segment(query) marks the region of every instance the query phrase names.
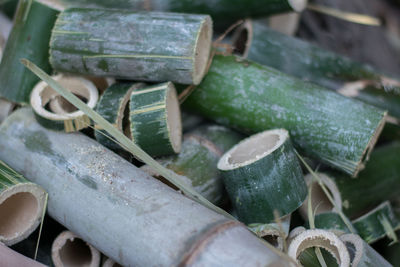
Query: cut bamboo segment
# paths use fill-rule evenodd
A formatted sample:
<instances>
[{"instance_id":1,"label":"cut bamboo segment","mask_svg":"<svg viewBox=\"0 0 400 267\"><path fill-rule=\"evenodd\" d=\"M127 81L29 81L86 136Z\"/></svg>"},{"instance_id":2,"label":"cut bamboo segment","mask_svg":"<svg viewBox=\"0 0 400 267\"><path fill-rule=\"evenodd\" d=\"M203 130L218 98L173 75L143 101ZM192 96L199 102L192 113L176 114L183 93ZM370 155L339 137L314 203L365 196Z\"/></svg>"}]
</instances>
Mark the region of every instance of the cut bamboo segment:
<instances>
[{"instance_id":1,"label":"cut bamboo segment","mask_svg":"<svg viewBox=\"0 0 400 267\"><path fill-rule=\"evenodd\" d=\"M101 258L101 255L99 251L91 245L87 243L75 234L69 231L64 231L59 234L52 244L52 249L51 253L53 262L56 267L72 266L77 267L99 267Z\"/></svg>"},{"instance_id":2,"label":"cut bamboo segment","mask_svg":"<svg viewBox=\"0 0 400 267\"><path fill-rule=\"evenodd\" d=\"M102 267L123 267L111 259L109 258L103 263Z\"/></svg>"},{"instance_id":3,"label":"cut bamboo segment","mask_svg":"<svg viewBox=\"0 0 400 267\"><path fill-rule=\"evenodd\" d=\"M242 139L241 135L227 128L216 125L208 125L203 127L198 128L184 136L181 152L179 154L168 157L161 158L157 161L162 165L178 174L182 178L182 182L186 183L195 189L199 193L211 202L215 204L221 204L226 195L223 184L221 175L217 167L217 162L225 151L237 143ZM154 173L146 164L142 169L149 173L155 177L160 175Z\"/></svg>"},{"instance_id":4,"label":"cut bamboo segment","mask_svg":"<svg viewBox=\"0 0 400 267\"><path fill-rule=\"evenodd\" d=\"M23 255L18 253L11 249L6 246L0 242L0 256L1 266L4 267L17 267L15 266L22 267L46 267L46 266Z\"/></svg>"},{"instance_id":5,"label":"cut bamboo segment","mask_svg":"<svg viewBox=\"0 0 400 267\"><path fill-rule=\"evenodd\" d=\"M146 85L142 83L115 83L105 91L101 97L96 107L96 111L105 119L111 123L122 132L130 138L129 111L129 103L132 92L136 89L141 88ZM105 130L99 128L99 126L95 126L96 129L95 134L96 140L101 144L113 150L117 150L122 149L115 141L111 140L109 136Z\"/></svg>"},{"instance_id":6,"label":"cut bamboo segment","mask_svg":"<svg viewBox=\"0 0 400 267\"><path fill-rule=\"evenodd\" d=\"M28 109L20 109L10 115L0 128L0 158L48 190L50 196L48 208L49 215L111 258L125 266L209 266L214 264L223 266L244 265L254 266L258 264L265 265L275 264L288 265L288 261L271 251L241 224L231 220L179 194L148 175L91 139L79 133L69 134L47 130L35 122L33 113Z\"/></svg>"},{"instance_id":7,"label":"cut bamboo segment","mask_svg":"<svg viewBox=\"0 0 400 267\"><path fill-rule=\"evenodd\" d=\"M354 267L376 266L383 267L388 267L393 266L387 261L369 245L357 235L351 234L346 234L339 237L345 244L351 256L351 266Z\"/></svg>"},{"instance_id":8,"label":"cut bamboo segment","mask_svg":"<svg viewBox=\"0 0 400 267\"><path fill-rule=\"evenodd\" d=\"M288 255L297 261L303 252L308 248L317 247L325 249L328 252L336 259L337 263L340 267L346 267L350 266L350 256L348 251L345 245L336 235L331 232L324 230L314 229L316 230L308 230L304 231L296 236L292 241L289 246Z\"/></svg>"},{"instance_id":9,"label":"cut bamboo segment","mask_svg":"<svg viewBox=\"0 0 400 267\"><path fill-rule=\"evenodd\" d=\"M290 12L288 13L280 14L268 17L268 25L271 29L282 33L288 35L292 36L296 34L299 25L301 14L296 12Z\"/></svg>"},{"instance_id":10,"label":"cut bamboo segment","mask_svg":"<svg viewBox=\"0 0 400 267\"><path fill-rule=\"evenodd\" d=\"M61 130L68 132L78 131L91 125L90 119L82 112L78 110L67 101L65 100L45 82L41 81L33 88L30 102L32 107L35 112L36 118L40 124L47 128L55 130ZM52 77L61 84L66 86L71 92L81 98L85 99L88 106L94 108L98 100L98 92L95 86L89 81L80 77L59 75ZM51 101L59 97L60 99L56 101ZM51 112L52 108L55 112Z\"/></svg>"},{"instance_id":11,"label":"cut bamboo segment","mask_svg":"<svg viewBox=\"0 0 400 267\"><path fill-rule=\"evenodd\" d=\"M15 106L16 105L6 99L0 98L0 123L5 120L5 119L13 110Z\"/></svg>"},{"instance_id":12,"label":"cut bamboo segment","mask_svg":"<svg viewBox=\"0 0 400 267\"><path fill-rule=\"evenodd\" d=\"M84 9L73 9L64 10L59 16L52 32L50 44L50 62L55 70L97 76L108 76L132 80L149 81L157 82L170 81L186 84L199 84L205 74L211 47L212 27L211 18L207 15L193 15L170 13L144 12L133 12L124 10Z\"/></svg>"},{"instance_id":13,"label":"cut bamboo segment","mask_svg":"<svg viewBox=\"0 0 400 267\"><path fill-rule=\"evenodd\" d=\"M39 186L26 180L22 175L16 172L3 162L0 159L0 243L10 246L19 242L26 238L36 229L40 222L44 212L47 193Z\"/></svg>"},{"instance_id":14,"label":"cut bamboo segment","mask_svg":"<svg viewBox=\"0 0 400 267\"><path fill-rule=\"evenodd\" d=\"M306 155L320 160L355 177L363 167L384 125L386 112L353 99L347 98L336 93L313 84L303 82L270 68L232 56L215 56L211 67L205 79L183 104L188 108L223 124L249 132L257 132L276 127L282 127L288 130L295 145L301 149ZM236 78L231 79L233 72Z\"/></svg>"},{"instance_id":15,"label":"cut bamboo segment","mask_svg":"<svg viewBox=\"0 0 400 267\"><path fill-rule=\"evenodd\" d=\"M340 82L362 80L373 80L380 81L383 75L369 65L359 63L354 61L347 57L335 53L294 37L283 34L270 29L262 23L256 21L248 20L236 32L233 41L237 52L250 60L272 67L294 76L329 88L336 89L340 88Z\"/></svg>"},{"instance_id":16,"label":"cut bamboo segment","mask_svg":"<svg viewBox=\"0 0 400 267\"><path fill-rule=\"evenodd\" d=\"M371 158L366 167L359 175L358 179L353 179L338 172L318 173L319 177L331 193L335 202L337 207L342 207L343 211L351 220L367 212L370 208L379 204L388 199L395 199L400 193L400 159L398 156L400 152L400 143L397 142L376 148L371 154ZM316 181L313 181L313 176L310 174L305 176L306 182L313 182L313 188L312 193L313 211L319 203L317 213L329 211L334 211L331 204ZM307 210L306 205L303 205L300 211L305 219L307 216Z\"/></svg>"},{"instance_id":17,"label":"cut bamboo segment","mask_svg":"<svg viewBox=\"0 0 400 267\"><path fill-rule=\"evenodd\" d=\"M286 216L301 206L307 195L307 189L300 166L290 141L288 132L283 129L275 129L257 134L245 139L225 153L218 162L218 168L222 173L224 183L233 206L237 212L239 220L247 224L256 223L271 223L274 219L274 211L276 210L280 216Z\"/></svg>"},{"instance_id":18,"label":"cut bamboo segment","mask_svg":"<svg viewBox=\"0 0 400 267\"><path fill-rule=\"evenodd\" d=\"M14 25L11 33L8 39L0 66L0 96L5 98L12 102L25 103L29 103L29 97L32 89L39 79L22 65L19 60L22 58L27 58L34 62L47 72L52 71L48 59L49 43L51 31L53 26L58 12L33 0L21 0L14 20Z\"/></svg>"},{"instance_id":19,"label":"cut bamboo segment","mask_svg":"<svg viewBox=\"0 0 400 267\"><path fill-rule=\"evenodd\" d=\"M335 234L339 236L342 234L347 233L351 233L351 231L343 220L338 213L332 212L323 212L325 213L320 213L316 215L315 214L314 220L315 228L320 229L328 230L335 233Z\"/></svg>"},{"instance_id":20,"label":"cut bamboo segment","mask_svg":"<svg viewBox=\"0 0 400 267\"><path fill-rule=\"evenodd\" d=\"M171 82L160 84L144 88L139 88L131 93L130 100L130 132L132 140L147 153L152 156L164 156L180 152L182 140L182 127L179 102L175 88Z\"/></svg>"},{"instance_id":21,"label":"cut bamboo segment","mask_svg":"<svg viewBox=\"0 0 400 267\"><path fill-rule=\"evenodd\" d=\"M356 219L352 222L354 226L357 230L359 235L369 244L373 243L386 236L390 238L394 241L398 240L397 239L395 231L400 229L400 220L395 215L389 202L387 201L377 207L366 214Z\"/></svg>"}]
</instances>

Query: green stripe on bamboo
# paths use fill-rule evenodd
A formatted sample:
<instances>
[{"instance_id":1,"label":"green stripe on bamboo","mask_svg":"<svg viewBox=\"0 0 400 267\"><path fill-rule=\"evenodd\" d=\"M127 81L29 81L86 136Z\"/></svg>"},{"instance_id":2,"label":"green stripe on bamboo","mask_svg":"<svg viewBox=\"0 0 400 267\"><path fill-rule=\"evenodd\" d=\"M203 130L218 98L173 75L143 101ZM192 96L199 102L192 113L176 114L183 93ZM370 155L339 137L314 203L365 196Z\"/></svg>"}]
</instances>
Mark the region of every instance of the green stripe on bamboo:
<instances>
[{"instance_id":1,"label":"green stripe on bamboo","mask_svg":"<svg viewBox=\"0 0 400 267\"><path fill-rule=\"evenodd\" d=\"M132 92L136 89L141 88L146 85L142 83L116 83L111 86L104 92L99 101L95 109L98 114L111 123L122 132L123 132L130 138L129 111L129 103ZM118 150L123 148L112 139L111 139L105 130L100 128L96 125L95 137L98 142L103 145L113 150Z\"/></svg>"},{"instance_id":2,"label":"green stripe on bamboo","mask_svg":"<svg viewBox=\"0 0 400 267\"><path fill-rule=\"evenodd\" d=\"M63 11L59 16L53 29L50 44L50 62L55 70L97 76L108 76L125 79L158 82L171 81L186 84L199 84L205 73L211 46L212 28L212 21L208 15L194 15L170 13L144 12L133 12L124 10L84 9L73 8Z\"/></svg>"},{"instance_id":3,"label":"green stripe on bamboo","mask_svg":"<svg viewBox=\"0 0 400 267\"><path fill-rule=\"evenodd\" d=\"M163 156L181 152L182 129L179 103L175 88L171 82L165 83L135 90L131 93L130 102L130 127L132 140L151 156Z\"/></svg>"},{"instance_id":4,"label":"green stripe on bamboo","mask_svg":"<svg viewBox=\"0 0 400 267\"><path fill-rule=\"evenodd\" d=\"M44 127L54 130L69 132L74 132L86 128L91 125L91 121L83 112L78 110L64 99L45 82L41 81L33 88L30 102L35 114L37 121ZM74 94L81 98L85 99L89 107L94 108L98 100L98 92L96 87L90 81L80 77L60 75L62 74L53 77L56 81L65 86Z\"/></svg>"},{"instance_id":5,"label":"green stripe on bamboo","mask_svg":"<svg viewBox=\"0 0 400 267\"><path fill-rule=\"evenodd\" d=\"M366 214L356 219L352 222L354 226L357 230L359 235L369 244L373 243L386 236L390 238L395 242L397 241L397 237L395 231L400 229L400 220L396 216L390 204L390 202L386 201Z\"/></svg>"},{"instance_id":6,"label":"green stripe on bamboo","mask_svg":"<svg viewBox=\"0 0 400 267\"><path fill-rule=\"evenodd\" d=\"M47 193L39 186L26 180L22 175L16 172L2 161L0 159L0 242L4 243L5 245L10 246L19 242L28 237L37 227L40 223L46 204Z\"/></svg>"},{"instance_id":7,"label":"green stripe on bamboo","mask_svg":"<svg viewBox=\"0 0 400 267\"><path fill-rule=\"evenodd\" d=\"M207 75L203 81L184 103L186 107L218 122L248 132L257 132L276 127L281 127L288 130L295 145L307 155L354 176L362 169L384 125L386 112L356 100L350 99L316 85L299 80L270 68L232 56L215 56Z\"/></svg>"},{"instance_id":8,"label":"green stripe on bamboo","mask_svg":"<svg viewBox=\"0 0 400 267\"><path fill-rule=\"evenodd\" d=\"M276 129L257 134L245 139L231 149L222 156L218 163L218 168L222 173L224 183L233 206L237 212L239 220L247 224L256 223L270 223L275 219L274 212L275 210L281 217L290 214L302 204L306 197L307 193L307 189L300 166L290 141L288 132L283 129Z\"/></svg>"},{"instance_id":9,"label":"green stripe on bamboo","mask_svg":"<svg viewBox=\"0 0 400 267\"><path fill-rule=\"evenodd\" d=\"M5 98L12 102L25 103L29 103L29 97L33 87L39 80L36 76L24 67L20 62L20 58L27 58L39 66L48 73L52 70L48 61L48 55L51 30L55 22L58 11L52 9L33 0L21 0L14 20L14 25L5 48L0 66L0 96Z\"/></svg>"}]
</instances>

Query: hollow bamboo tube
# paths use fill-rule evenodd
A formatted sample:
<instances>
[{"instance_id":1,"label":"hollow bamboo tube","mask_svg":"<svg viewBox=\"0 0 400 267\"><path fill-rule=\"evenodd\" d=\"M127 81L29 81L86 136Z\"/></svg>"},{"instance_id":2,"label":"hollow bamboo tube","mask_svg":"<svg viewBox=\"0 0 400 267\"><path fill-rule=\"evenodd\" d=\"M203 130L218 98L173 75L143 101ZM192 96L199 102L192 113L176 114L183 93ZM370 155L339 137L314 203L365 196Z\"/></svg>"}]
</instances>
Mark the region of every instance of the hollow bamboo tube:
<instances>
[{"instance_id":1,"label":"hollow bamboo tube","mask_svg":"<svg viewBox=\"0 0 400 267\"><path fill-rule=\"evenodd\" d=\"M60 233L54 241L52 247L52 259L55 266L56 267L72 266L77 267L97 267L100 265L101 255L99 251L95 248L89 244L85 242L79 237L73 233L69 231L64 231Z\"/></svg>"},{"instance_id":2,"label":"hollow bamboo tube","mask_svg":"<svg viewBox=\"0 0 400 267\"><path fill-rule=\"evenodd\" d=\"M0 126L0 157L49 191L48 211L51 216L108 256L124 266L175 266L179 265L194 266L204 266L212 263L229 266L235 264L246 266L275 264L286 266L288 263L266 247L240 223L229 220L181 195L146 174L89 138L79 133L69 134L47 130L34 121L34 117L30 109L18 109Z\"/></svg>"},{"instance_id":3,"label":"hollow bamboo tube","mask_svg":"<svg viewBox=\"0 0 400 267\"><path fill-rule=\"evenodd\" d=\"M46 266L23 255L18 253L11 249L6 246L0 242L0 265L3 267L46 267Z\"/></svg>"},{"instance_id":4,"label":"hollow bamboo tube","mask_svg":"<svg viewBox=\"0 0 400 267\"><path fill-rule=\"evenodd\" d=\"M28 237L37 227L41 220L45 204L46 192L39 186L27 180L20 174L16 172L3 162L0 159L0 241L9 246L17 243Z\"/></svg>"}]
</instances>

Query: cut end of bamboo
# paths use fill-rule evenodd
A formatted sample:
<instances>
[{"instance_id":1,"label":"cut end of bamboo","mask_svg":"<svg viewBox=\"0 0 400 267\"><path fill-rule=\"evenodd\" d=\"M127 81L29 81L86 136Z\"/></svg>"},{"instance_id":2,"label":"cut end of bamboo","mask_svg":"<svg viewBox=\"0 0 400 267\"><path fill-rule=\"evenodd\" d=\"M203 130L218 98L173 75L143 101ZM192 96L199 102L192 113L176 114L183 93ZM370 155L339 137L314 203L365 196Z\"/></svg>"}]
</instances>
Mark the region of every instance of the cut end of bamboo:
<instances>
[{"instance_id":1,"label":"cut end of bamboo","mask_svg":"<svg viewBox=\"0 0 400 267\"><path fill-rule=\"evenodd\" d=\"M362 154L360 161L357 164L357 166L352 176L353 177L357 177L359 172L363 170L365 167L366 162L368 161L371 153L385 125L388 116L387 112L384 112L382 117L374 133L371 138Z\"/></svg>"},{"instance_id":2,"label":"cut end of bamboo","mask_svg":"<svg viewBox=\"0 0 400 267\"><path fill-rule=\"evenodd\" d=\"M45 206L46 192L40 187L32 183L23 183L11 187L0 194L0 241L9 246L13 245L25 239L37 228L40 223Z\"/></svg>"},{"instance_id":3,"label":"cut end of bamboo","mask_svg":"<svg viewBox=\"0 0 400 267\"><path fill-rule=\"evenodd\" d=\"M179 153L181 151L182 141L182 124L180 108L178 96L175 87L170 81L167 86L168 86L167 93L166 107L167 125L169 134L170 132L171 145L175 153Z\"/></svg>"},{"instance_id":4,"label":"cut end of bamboo","mask_svg":"<svg viewBox=\"0 0 400 267\"><path fill-rule=\"evenodd\" d=\"M364 253L364 242L358 235L352 234L345 234L341 236L340 237L340 238L344 243L348 249L348 250L353 252L354 253L350 253L352 266L358 266L361 261L362 258Z\"/></svg>"},{"instance_id":5,"label":"cut end of bamboo","mask_svg":"<svg viewBox=\"0 0 400 267\"><path fill-rule=\"evenodd\" d=\"M294 11L298 12L302 12L307 6L308 0L288 0L288 3Z\"/></svg>"},{"instance_id":6,"label":"cut end of bamboo","mask_svg":"<svg viewBox=\"0 0 400 267\"><path fill-rule=\"evenodd\" d=\"M287 131L283 129L274 129L257 134L245 139L228 151L223 156L218 163L218 168L221 170L232 170L241 167L246 166L259 160L260 159L265 157L273 152L281 146L289 137L289 135Z\"/></svg>"},{"instance_id":7,"label":"cut end of bamboo","mask_svg":"<svg viewBox=\"0 0 400 267\"><path fill-rule=\"evenodd\" d=\"M113 259L108 258L103 264L102 267L122 267L121 265L112 260Z\"/></svg>"},{"instance_id":8,"label":"cut end of bamboo","mask_svg":"<svg viewBox=\"0 0 400 267\"><path fill-rule=\"evenodd\" d=\"M46 82L41 81L33 88L30 101L32 107L36 114L41 117L50 121L66 122L83 118L85 115L82 111L78 110L70 103L49 86ZM89 80L79 77L66 76L62 75L51 77L74 94L82 99L84 99L86 103L90 108L94 108L94 107L98 101L98 92L96 87ZM79 130L88 126L86 125L82 125L74 130ZM64 130L68 131L70 130L66 129Z\"/></svg>"},{"instance_id":9,"label":"cut end of bamboo","mask_svg":"<svg viewBox=\"0 0 400 267\"><path fill-rule=\"evenodd\" d=\"M73 233L69 231L63 231L54 241L52 247L52 259L55 267L74 266L89 267L98 267L100 263L101 256L99 251L81 239Z\"/></svg>"},{"instance_id":10,"label":"cut end of bamboo","mask_svg":"<svg viewBox=\"0 0 400 267\"><path fill-rule=\"evenodd\" d=\"M199 85L206 73L211 50L212 40L213 28L212 21L210 16L207 16L201 26L198 36L198 41L194 51L195 55L194 60L193 83L195 85Z\"/></svg>"},{"instance_id":11,"label":"cut end of bamboo","mask_svg":"<svg viewBox=\"0 0 400 267\"><path fill-rule=\"evenodd\" d=\"M340 267L350 266L350 256L347 249L345 245L334 233L323 230L316 229L312 230L308 230L304 231L295 237L289 246L288 255L297 261L303 251L304 252L307 248L318 247L324 249L328 252L335 258L337 262Z\"/></svg>"},{"instance_id":12,"label":"cut end of bamboo","mask_svg":"<svg viewBox=\"0 0 400 267\"><path fill-rule=\"evenodd\" d=\"M237 54L242 57L247 58L252 41L253 37L253 25L252 20L247 19L249 20L245 20L243 24L234 32L232 39L232 43L235 54Z\"/></svg>"},{"instance_id":13,"label":"cut end of bamboo","mask_svg":"<svg viewBox=\"0 0 400 267\"><path fill-rule=\"evenodd\" d=\"M312 174L307 174L305 178L307 185L312 187L311 198L312 211L315 212L315 215L327 212L337 211L336 210L333 204L332 204L319 184L314 178ZM335 183L330 177L325 174L321 173L316 173L326 188L330 193L334 201L336 206L341 209L342 207L342 199L338 188ZM300 208L299 211L303 218L308 219L308 199L310 196L307 197L303 204Z\"/></svg>"}]
</instances>

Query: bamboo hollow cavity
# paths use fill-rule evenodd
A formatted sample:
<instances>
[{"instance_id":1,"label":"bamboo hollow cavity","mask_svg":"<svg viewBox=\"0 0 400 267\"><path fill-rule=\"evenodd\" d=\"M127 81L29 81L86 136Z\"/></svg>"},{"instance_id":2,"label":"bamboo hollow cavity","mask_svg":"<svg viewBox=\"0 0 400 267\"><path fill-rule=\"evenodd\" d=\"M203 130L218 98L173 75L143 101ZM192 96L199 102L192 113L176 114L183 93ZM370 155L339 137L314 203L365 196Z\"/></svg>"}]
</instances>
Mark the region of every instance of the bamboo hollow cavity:
<instances>
[{"instance_id":1,"label":"bamboo hollow cavity","mask_svg":"<svg viewBox=\"0 0 400 267\"><path fill-rule=\"evenodd\" d=\"M350 266L350 256L348 251L345 245L336 235L331 232L325 230L316 229L312 230L307 230L302 232L295 237L291 242L288 249L288 255L297 261L300 256L302 252L309 248L316 247L322 248L329 252L336 260L339 267L345 267Z\"/></svg>"},{"instance_id":2,"label":"bamboo hollow cavity","mask_svg":"<svg viewBox=\"0 0 400 267\"><path fill-rule=\"evenodd\" d=\"M134 90L146 86L142 83L117 83L112 85L104 92L99 101L96 107L96 111L100 115L105 119L111 123L122 132L124 132L126 136L130 137L129 112L129 103L131 94ZM103 128L102 130L100 126L96 125L95 137L98 142L107 147L113 150L123 149L115 141L111 140L107 132Z\"/></svg>"},{"instance_id":3,"label":"bamboo hollow cavity","mask_svg":"<svg viewBox=\"0 0 400 267\"><path fill-rule=\"evenodd\" d=\"M132 10L151 10L167 12L206 14L210 14L219 29L244 17L263 17L268 15L294 11L301 12L306 8L307 0L262 0L257 1L253 0L244 2L239 0L206 0L199 2L188 0L119 0L111 2L107 0L62 0L61 2L66 6L91 7L95 7L116 8ZM38 0L50 4L55 1L47 0ZM64 6L58 4L62 10Z\"/></svg>"},{"instance_id":4,"label":"bamboo hollow cavity","mask_svg":"<svg viewBox=\"0 0 400 267\"><path fill-rule=\"evenodd\" d=\"M286 216L301 206L307 195L307 189L300 166L290 141L288 132L283 129L275 129L257 134L245 139L225 153L219 161L217 167L222 173L224 183L232 204L238 215L239 220L247 224L254 223L271 223L274 219L274 210L281 216Z\"/></svg>"},{"instance_id":5,"label":"bamboo hollow cavity","mask_svg":"<svg viewBox=\"0 0 400 267\"><path fill-rule=\"evenodd\" d=\"M56 267L72 266L93 267L99 267L101 258L100 252L95 248L81 239L80 237L73 233L69 231L64 231L59 234L52 244L52 260L55 266Z\"/></svg>"},{"instance_id":6,"label":"bamboo hollow cavity","mask_svg":"<svg viewBox=\"0 0 400 267\"><path fill-rule=\"evenodd\" d=\"M129 114L130 120L130 134L133 141L151 156L163 156L180 152L182 140L182 126L179 102L175 87L171 82L165 83L138 89L131 93L129 106L130 110Z\"/></svg>"},{"instance_id":7,"label":"bamboo hollow cavity","mask_svg":"<svg viewBox=\"0 0 400 267\"><path fill-rule=\"evenodd\" d=\"M125 79L158 82L171 81L186 84L199 84L205 74L211 47L212 27L212 22L210 17L206 15L194 15L170 13L146 12L134 12L125 10L99 9L84 9L72 8L64 11L59 15L52 32L50 44L50 62L54 69L60 71L99 76L110 76Z\"/></svg>"},{"instance_id":8,"label":"bamboo hollow cavity","mask_svg":"<svg viewBox=\"0 0 400 267\"><path fill-rule=\"evenodd\" d=\"M55 130L61 130L68 132L78 131L91 125L90 119L81 111L78 110L67 101L45 82L41 81L33 88L30 102L39 123L45 127ZM85 100L85 101L89 107L94 108L98 101L98 92L96 87L90 81L80 77L66 76L60 74L52 78L64 86L75 95Z\"/></svg>"},{"instance_id":9,"label":"bamboo hollow cavity","mask_svg":"<svg viewBox=\"0 0 400 267\"><path fill-rule=\"evenodd\" d=\"M367 243L371 244L386 236L390 238L394 241L398 240L397 239L395 231L400 230L400 221L394 212L391 205L389 201L386 201L372 210L356 219L352 221L352 222L358 233Z\"/></svg>"},{"instance_id":10,"label":"bamboo hollow cavity","mask_svg":"<svg viewBox=\"0 0 400 267\"><path fill-rule=\"evenodd\" d=\"M16 13L13 28L7 42L0 65L0 97L3 97L13 102L24 103L29 103L29 97L32 89L39 80L36 76L24 67L20 62L20 58L27 58L34 62L44 70L49 73L51 69L48 59L49 43L51 30L54 24L58 11L52 9L33 0L21 0Z\"/></svg>"},{"instance_id":11,"label":"bamboo hollow cavity","mask_svg":"<svg viewBox=\"0 0 400 267\"><path fill-rule=\"evenodd\" d=\"M297 38L274 31L261 22L257 21L247 20L241 27L237 29L233 38L233 43L237 53L241 54L248 59L277 69L294 76L329 88L336 89L340 87L341 82L361 80L371 80L380 81L384 75L369 65L359 63L354 61L349 58L324 49L320 47Z\"/></svg>"},{"instance_id":12,"label":"bamboo hollow cavity","mask_svg":"<svg viewBox=\"0 0 400 267\"><path fill-rule=\"evenodd\" d=\"M370 208L378 205L384 201L396 198L400 193L400 159L398 156L400 152L400 142L393 142L377 148L372 152L370 159L365 169L359 175L357 179L353 179L338 172L316 173L332 195L337 207L341 207L343 211L349 218L353 219L370 210ZM313 211L318 204L317 213L328 211L334 211L334 207L329 201L318 184L313 178L311 174L305 177L307 182L312 182L313 189L312 191ZM306 204L300 210L304 216L306 213Z\"/></svg>"},{"instance_id":13,"label":"bamboo hollow cavity","mask_svg":"<svg viewBox=\"0 0 400 267\"><path fill-rule=\"evenodd\" d=\"M176 266L180 264L191 266L205 266L214 263L228 266L237 265L274 264L286 266L289 264L266 247L242 225L210 210L179 194L148 175L91 139L79 133L69 134L47 130L34 121L34 117L30 109L18 109L0 126L0 159L5 160L14 167L48 190L49 194L48 212L52 217L98 249L122 265L133 266Z\"/></svg>"},{"instance_id":14,"label":"bamboo hollow cavity","mask_svg":"<svg viewBox=\"0 0 400 267\"><path fill-rule=\"evenodd\" d=\"M242 139L241 135L227 128L216 125L202 126L186 134L183 140L181 152L179 154L161 158L157 161L162 165L178 174L182 181L188 184L192 187L199 193L211 202L215 204L221 204L225 197L226 193L223 184L221 175L217 167L217 162L226 150L237 143ZM150 173L154 172L146 165L143 169ZM156 177L159 174L152 174Z\"/></svg>"},{"instance_id":15,"label":"bamboo hollow cavity","mask_svg":"<svg viewBox=\"0 0 400 267\"><path fill-rule=\"evenodd\" d=\"M384 125L386 112L352 99L340 95L316 85L304 82L270 68L232 56L215 56L210 69L204 80L184 103L186 107L218 122L248 132L257 132L276 127L283 127L289 131L294 144L306 154L354 176L362 169Z\"/></svg>"},{"instance_id":16,"label":"bamboo hollow cavity","mask_svg":"<svg viewBox=\"0 0 400 267\"><path fill-rule=\"evenodd\" d=\"M10 248L9 248L0 242L0 253L1 265L7 267L12 267L16 266L21 267L46 267L46 265L44 265L25 256L16 252Z\"/></svg>"},{"instance_id":17,"label":"bamboo hollow cavity","mask_svg":"<svg viewBox=\"0 0 400 267\"><path fill-rule=\"evenodd\" d=\"M347 234L340 236L340 238L346 246L351 256L351 267L377 266L384 267L388 267L392 266L387 260L378 253L370 246L357 235L351 234Z\"/></svg>"},{"instance_id":18,"label":"bamboo hollow cavity","mask_svg":"<svg viewBox=\"0 0 400 267\"><path fill-rule=\"evenodd\" d=\"M36 229L40 222L44 212L47 193L39 186L27 180L20 174L15 171L10 167L0 160L0 243L3 243L8 246L18 243L26 238Z\"/></svg>"}]
</instances>

